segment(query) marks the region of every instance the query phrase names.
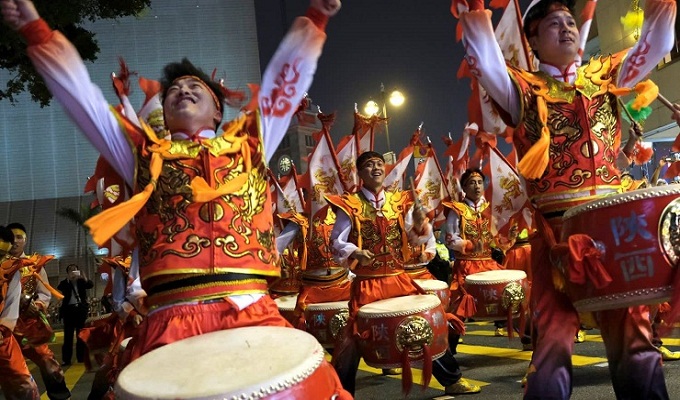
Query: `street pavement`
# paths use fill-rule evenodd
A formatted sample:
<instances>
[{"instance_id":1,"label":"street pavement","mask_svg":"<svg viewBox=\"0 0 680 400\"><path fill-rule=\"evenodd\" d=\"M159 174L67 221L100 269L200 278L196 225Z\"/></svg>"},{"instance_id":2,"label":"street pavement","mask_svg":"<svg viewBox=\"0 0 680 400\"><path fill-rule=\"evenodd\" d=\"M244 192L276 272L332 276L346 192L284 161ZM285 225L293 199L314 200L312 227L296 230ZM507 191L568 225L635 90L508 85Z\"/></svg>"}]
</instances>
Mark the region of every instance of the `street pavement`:
<instances>
[{"instance_id":1,"label":"street pavement","mask_svg":"<svg viewBox=\"0 0 680 400\"><path fill-rule=\"evenodd\" d=\"M463 376L470 381L482 387L482 393L474 395L445 396L442 386L433 378L428 388L424 388L416 383L421 382L421 370L413 369L413 389L407 398L413 400L443 400L457 398L480 399L522 399L522 391L520 381L527 368L531 355L531 351L523 351L518 337L510 340L506 337L494 337L494 328L492 322L474 322L467 325L467 333L463 338L463 343L459 344L456 357L463 371ZM574 369L573 392L572 399L577 400L615 399L611 385L602 340L597 330L589 330L584 343L575 344L573 360ZM362 363L357 378L357 390L354 398L361 400L381 400L402 399L400 376L382 376L380 370L369 367ZM65 370L67 385L71 388L74 400L86 400L95 373L85 371L83 364L74 364ZM680 361L664 362L666 381L671 399L680 399ZM664 345L672 350L680 350L680 334L674 334L674 338L664 338ZM28 363L39 385L42 395L41 399L48 400L36 365ZM60 362L62 335L60 330L57 334L57 342L50 346Z\"/></svg>"}]
</instances>

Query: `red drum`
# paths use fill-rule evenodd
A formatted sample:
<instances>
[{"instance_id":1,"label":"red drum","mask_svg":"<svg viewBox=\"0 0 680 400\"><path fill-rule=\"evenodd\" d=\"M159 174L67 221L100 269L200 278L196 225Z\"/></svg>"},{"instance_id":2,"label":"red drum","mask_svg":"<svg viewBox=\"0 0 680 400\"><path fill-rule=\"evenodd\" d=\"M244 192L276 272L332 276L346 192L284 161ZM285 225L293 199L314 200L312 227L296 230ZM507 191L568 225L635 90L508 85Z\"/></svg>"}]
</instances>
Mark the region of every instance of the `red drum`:
<instances>
[{"instance_id":1,"label":"red drum","mask_svg":"<svg viewBox=\"0 0 680 400\"><path fill-rule=\"evenodd\" d=\"M334 347L338 335L342 333L349 317L348 301L337 301L333 302L316 303L308 305L304 313L307 327L307 332L313 335L325 349Z\"/></svg>"},{"instance_id":2,"label":"red drum","mask_svg":"<svg viewBox=\"0 0 680 400\"><path fill-rule=\"evenodd\" d=\"M564 273L566 290L578 312L586 312L665 302L671 297L673 279L680 256L680 185L668 185L637 190L609 196L574 207L565 213L561 235L562 246L571 249L553 258L553 264ZM578 253L584 258L581 262L574 257L576 238L581 244Z\"/></svg>"},{"instance_id":3,"label":"red drum","mask_svg":"<svg viewBox=\"0 0 680 400\"><path fill-rule=\"evenodd\" d=\"M295 309L297 301L297 295L289 295L275 298L274 300L278 308L281 315L290 323L294 326L297 326L297 319L294 314Z\"/></svg>"},{"instance_id":4,"label":"red drum","mask_svg":"<svg viewBox=\"0 0 680 400\"><path fill-rule=\"evenodd\" d=\"M402 352L407 352L411 365L421 365L424 357L424 346L428 346L433 360L442 356L448 348L448 326L444 310L438 297L428 294L397 297L378 301L362 306L358 311L356 322L361 338L359 342L360 350L366 364L376 368L398 368L402 366Z\"/></svg>"},{"instance_id":5,"label":"red drum","mask_svg":"<svg viewBox=\"0 0 680 400\"><path fill-rule=\"evenodd\" d=\"M131 362L121 371L114 388L116 398L131 400L162 399L268 399L273 400L296 399L320 399L347 398L332 367L325 361L323 349L314 337L303 331L291 328L262 326L229 329L196 336L175 342L156 349ZM342 392L346 396L338 397Z\"/></svg>"},{"instance_id":6,"label":"red drum","mask_svg":"<svg viewBox=\"0 0 680 400\"><path fill-rule=\"evenodd\" d=\"M439 280L434 280L430 279L426 280L422 279L414 279L414 282L429 294L435 295L440 299L441 303L445 310L448 310L450 303L451 294L449 286L447 283Z\"/></svg>"},{"instance_id":7,"label":"red drum","mask_svg":"<svg viewBox=\"0 0 680 400\"><path fill-rule=\"evenodd\" d=\"M468 294L472 295L475 300L476 310L475 319L484 320L500 320L508 317L508 310L512 310L512 315L517 317L519 310L519 306L525 302L528 285L525 272L517 270L491 270L468 275L465 277L465 288Z\"/></svg>"}]
</instances>

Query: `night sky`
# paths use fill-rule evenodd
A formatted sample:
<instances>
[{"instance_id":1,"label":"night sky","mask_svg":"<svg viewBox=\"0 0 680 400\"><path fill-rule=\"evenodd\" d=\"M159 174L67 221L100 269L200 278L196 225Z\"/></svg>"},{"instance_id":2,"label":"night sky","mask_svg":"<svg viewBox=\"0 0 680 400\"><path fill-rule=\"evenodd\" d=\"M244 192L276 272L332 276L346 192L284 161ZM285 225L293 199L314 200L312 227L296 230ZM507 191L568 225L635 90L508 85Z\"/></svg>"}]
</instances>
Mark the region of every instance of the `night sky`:
<instances>
[{"instance_id":1,"label":"night sky","mask_svg":"<svg viewBox=\"0 0 680 400\"><path fill-rule=\"evenodd\" d=\"M469 96L469 80L456 80L456 73L463 56L462 44L455 41L455 20L449 11L450 1L443 0L345 0L338 14L330 20L327 29L328 36L309 95L324 113L337 112L336 122L331 131L336 143L338 138L350 133L352 128L354 104L358 103L360 112L370 98L380 102L380 83L384 82L387 93L396 87L406 95L406 103L399 108L388 106L390 143L392 150L398 154L419 124L424 121L423 131L437 147L443 148L441 137L451 132L457 138L467 121L466 103ZM305 11L309 3L303 0L256 0L260 62L264 68L293 19ZM382 152L387 150L384 134L376 135L376 150Z\"/></svg>"}]
</instances>

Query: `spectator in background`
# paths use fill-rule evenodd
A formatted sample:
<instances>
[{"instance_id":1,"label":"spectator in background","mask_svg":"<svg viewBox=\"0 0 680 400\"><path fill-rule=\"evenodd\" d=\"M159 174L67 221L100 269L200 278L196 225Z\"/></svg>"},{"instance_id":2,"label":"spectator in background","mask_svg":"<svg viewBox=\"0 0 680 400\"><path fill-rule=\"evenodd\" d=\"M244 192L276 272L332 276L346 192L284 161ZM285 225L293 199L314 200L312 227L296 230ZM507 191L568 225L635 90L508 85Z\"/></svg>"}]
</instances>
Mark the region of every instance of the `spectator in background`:
<instances>
[{"instance_id":1,"label":"spectator in background","mask_svg":"<svg viewBox=\"0 0 680 400\"><path fill-rule=\"evenodd\" d=\"M58 289L64 296L60 310L60 315L64 323L64 342L62 348L62 366L71 365L71 361L73 349L74 332L76 336L84 326L86 320L88 315L88 306L87 289L93 288L94 283L81 272L78 266L74 264L69 264L66 269L67 277L58 284ZM85 343L79 338L77 338L76 347L76 361L82 363L85 355Z\"/></svg>"}]
</instances>

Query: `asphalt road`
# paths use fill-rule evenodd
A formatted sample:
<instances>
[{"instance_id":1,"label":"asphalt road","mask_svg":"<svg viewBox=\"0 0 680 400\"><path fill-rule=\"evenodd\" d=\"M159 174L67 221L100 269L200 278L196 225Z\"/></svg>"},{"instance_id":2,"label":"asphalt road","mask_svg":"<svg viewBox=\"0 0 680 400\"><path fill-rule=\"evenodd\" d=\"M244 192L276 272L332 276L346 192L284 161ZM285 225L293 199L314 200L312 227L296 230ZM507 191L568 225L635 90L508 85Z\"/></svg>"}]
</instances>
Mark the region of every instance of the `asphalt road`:
<instances>
[{"instance_id":1,"label":"asphalt road","mask_svg":"<svg viewBox=\"0 0 680 400\"><path fill-rule=\"evenodd\" d=\"M468 332L459 346L457 358L463 370L464 377L482 387L482 393L474 395L456 396L472 399L521 399L522 393L520 382L529 362L531 352L521 350L521 344L517 338L511 340L501 337L494 337L494 328L491 322L470 323L467 328ZM575 344L573 361L574 365L574 386L572 400L614 399L601 337L597 330L590 330L584 343ZM356 400L379 400L402 399L400 376L382 376L381 371L362 364L358 375ZM67 384L72 390L74 400L86 399L95 374L85 371L83 364L74 364L65 370ZM424 390L420 385L415 384L408 398L414 400L442 400L455 398L445 395L442 387L433 378L430 386ZM667 385L671 399L680 399L680 361L665 362L664 367ZM664 344L672 350L680 350L680 338L664 338ZM41 389L43 399L47 399L38 370L33 364L28 363ZM60 361L62 334L58 332L56 343L51 346ZM420 371L413 369L414 383L420 382Z\"/></svg>"}]
</instances>

